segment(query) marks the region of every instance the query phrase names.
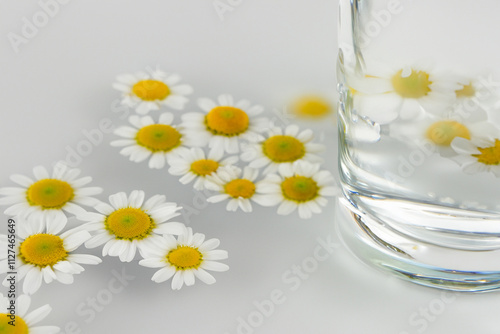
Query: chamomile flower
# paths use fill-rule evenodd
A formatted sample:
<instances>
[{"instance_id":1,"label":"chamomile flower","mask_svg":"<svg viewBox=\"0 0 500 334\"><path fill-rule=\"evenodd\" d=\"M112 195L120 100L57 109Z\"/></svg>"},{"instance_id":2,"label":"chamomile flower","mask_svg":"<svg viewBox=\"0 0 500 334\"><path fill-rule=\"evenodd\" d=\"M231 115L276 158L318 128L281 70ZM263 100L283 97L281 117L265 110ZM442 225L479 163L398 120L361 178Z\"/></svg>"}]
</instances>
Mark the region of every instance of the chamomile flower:
<instances>
[{"instance_id":1,"label":"chamomile flower","mask_svg":"<svg viewBox=\"0 0 500 334\"><path fill-rule=\"evenodd\" d=\"M0 313L0 333L11 334L23 334L27 333L40 334L55 334L60 332L60 328L56 326L35 326L49 315L49 314L53 309L47 304L29 312L28 313L31 303L31 298L27 295L20 295L15 301L15 327L8 323L13 321L10 313ZM1 312L6 312L11 305L10 300L1 293L0 294L0 306Z\"/></svg>"},{"instance_id":2,"label":"chamomile flower","mask_svg":"<svg viewBox=\"0 0 500 334\"><path fill-rule=\"evenodd\" d=\"M68 219L68 214L75 215L85 211L80 205L93 206L99 201L90 196L92 196L102 193L102 188L96 187L83 187L92 181L92 177L86 177L78 178L80 171L79 169L70 169L62 164L56 164L52 171L52 177L44 166L38 166L33 169L34 180L26 176L17 174L11 176L11 180L22 187L8 187L0 188L0 195L4 196L0 201L0 205L11 205L3 212L9 216L19 216L25 219L29 219L30 224L36 224L37 228L41 228L45 225L56 233L60 232L66 224Z\"/></svg>"},{"instance_id":3,"label":"chamomile flower","mask_svg":"<svg viewBox=\"0 0 500 334\"><path fill-rule=\"evenodd\" d=\"M187 136L183 128L172 124L174 117L172 113L167 112L160 114L158 122L155 122L152 117L148 116L141 117L134 115L129 117L129 121L132 126L123 126L115 130L115 134L126 139L115 140L111 142L111 146L123 147L119 153L125 156L128 156L130 160L138 163L143 161L149 157L149 167L155 169L160 169L164 167L168 157L182 149L193 144L190 136Z\"/></svg>"},{"instance_id":4,"label":"chamomile flower","mask_svg":"<svg viewBox=\"0 0 500 334\"><path fill-rule=\"evenodd\" d=\"M203 190L206 188L207 176L211 175L216 172L222 167L235 164L238 160L238 156L232 156L224 158L224 151L220 148L215 147L209 150L208 155L207 156L202 148L192 148L189 150L185 150L174 156L169 159L169 163L170 167L168 171L170 174L178 176L183 175L179 180L182 184L188 184L194 180L194 189L199 190Z\"/></svg>"},{"instance_id":5,"label":"chamomile flower","mask_svg":"<svg viewBox=\"0 0 500 334\"><path fill-rule=\"evenodd\" d=\"M489 121L500 127L500 118L498 109L500 96L499 84L493 78L490 73L488 76L484 75L473 77L460 77L456 80L461 84L460 89L456 90L457 101L455 105L456 112L468 118L486 115Z\"/></svg>"},{"instance_id":6,"label":"chamomile flower","mask_svg":"<svg viewBox=\"0 0 500 334\"><path fill-rule=\"evenodd\" d=\"M461 86L447 76L420 66L387 66L373 63L363 78L351 78L352 85L351 89L354 106L360 115L369 117L372 121L382 124L387 124L399 117L404 120L413 119L427 112L440 115L452 105L456 99L455 90Z\"/></svg>"},{"instance_id":7,"label":"chamomile flower","mask_svg":"<svg viewBox=\"0 0 500 334\"><path fill-rule=\"evenodd\" d=\"M249 162L249 167L256 168L261 168L267 166L264 171L264 175L270 172L276 172L279 166L283 164L291 164L296 161L304 160L313 163L321 162L323 160L315 154L324 150L324 146L313 142L314 136L313 131L308 129L300 131L298 126L294 125L289 125L284 129L277 127L270 129L266 138L264 138L254 143L248 144L243 147L243 151L241 155L241 160Z\"/></svg>"},{"instance_id":8,"label":"chamomile flower","mask_svg":"<svg viewBox=\"0 0 500 334\"><path fill-rule=\"evenodd\" d=\"M474 137L470 139L462 138L456 138L452 141L451 146L459 155L455 160L462 164L462 167L465 173L472 174L482 172L492 172L496 177L500 177L500 130L496 136Z\"/></svg>"},{"instance_id":9,"label":"chamomile flower","mask_svg":"<svg viewBox=\"0 0 500 334\"><path fill-rule=\"evenodd\" d=\"M312 214L321 212L321 206L327 205L327 199L324 197L334 196L338 193L338 189L333 185L334 179L331 173L325 170L320 170L320 164L312 164L302 161L297 161L291 165L285 164L279 166L278 174L269 174L261 183L261 187L260 191L266 195L262 196L261 204L265 206L274 206L279 204L278 210L278 214L283 215L287 215L298 209L299 216L304 219L310 218Z\"/></svg>"},{"instance_id":10,"label":"chamomile flower","mask_svg":"<svg viewBox=\"0 0 500 334\"><path fill-rule=\"evenodd\" d=\"M227 251L215 249L220 245L219 239L213 239L205 240L205 235L200 233L193 233L192 228L187 228L186 233L179 235L176 240L173 236L167 235L163 236L161 242L149 245L145 251L145 258L139 262L140 265L151 268L161 268L153 275L152 280L157 283L161 283L173 277L171 284L172 290L177 290L181 289L183 285L192 286L195 282L195 277L207 284L213 284L217 280L206 270L221 272L226 271L230 268L225 264L216 261L227 259L228 255Z\"/></svg>"},{"instance_id":11,"label":"chamomile flower","mask_svg":"<svg viewBox=\"0 0 500 334\"><path fill-rule=\"evenodd\" d=\"M255 181L259 174L257 170L247 166L243 170L234 166L228 166L228 167L220 169L217 173L207 177L208 181L207 188L219 192L219 194L207 198L207 201L211 203L216 203L229 200L226 207L227 211L236 211L239 207L245 212L252 212L252 207L251 202L253 201L262 205L263 197L260 193L260 184Z\"/></svg>"},{"instance_id":12,"label":"chamomile flower","mask_svg":"<svg viewBox=\"0 0 500 334\"><path fill-rule=\"evenodd\" d=\"M18 276L17 278L18 282L24 279L23 286L23 292L30 295L38 291L43 281L48 284L54 281L58 281L64 284L72 284L74 279L72 275L81 273L85 269L79 264L91 264L93 265L101 263L101 259L92 255L75 253L75 250L85 242L91 238L89 232L78 229L73 229L65 232L60 235L52 230L36 230L33 225L27 224L18 224L17 229L17 233L19 237L16 241L17 252L16 265ZM5 274L7 271L7 262L6 255L2 254L0 264L0 274ZM6 249L6 239L3 235L0 244L4 245L3 249ZM3 286L8 286L7 276L3 282Z\"/></svg>"},{"instance_id":13,"label":"chamomile flower","mask_svg":"<svg viewBox=\"0 0 500 334\"><path fill-rule=\"evenodd\" d=\"M456 154L451 147L452 142L456 137L470 139L474 136L480 136L486 131L491 134L495 129L493 125L484 121L479 121L472 119L462 119L458 117L437 117L433 115L427 115L415 121L396 121L390 124L390 136L413 144L417 141L425 142L430 145L443 156L450 156Z\"/></svg>"},{"instance_id":14,"label":"chamomile flower","mask_svg":"<svg viewBox=\"0 0 500 334\"><path fill-rule=\"evenodd\" d=\"M113 84L114 88L122 92L122 104L134 108L138 114L143 115L147 114L150 110L157 110L164 106L177 110L182 110L188 101L187 95L190 95L193 91L192 86L185 84L179 84L181 78L176 74L168 74L159 70L155 70L150 73L138 72L134 74L124 74L117 77L117 82Z\"/></svg>"},{"instance_id":15,"label":"chamomile flower","mask_svg":"<svg viewBox=\"0 0 500 334\"><path fill-rule=\"evenodd\" d=\"M182 209L174 203L167 202L164 195L156 195L145 201L145 192L135 190L128 196L122 191L109 197L110 205L106 203L100 203L94 208L100 213L93 213L89 212L81 215L77 218L89 222L82 227L94 233L93 237L84 244L88 248L94 248L104 244L102 255L118 256L122 262L129 262L133 260L137 249L142 253L142 247L154 242L161 234L181 234L186 230L183 223L166 221L181 214L176 211Z\"/></svg>"},{"instance_id":16,"label":"chamomile flower","mask_svg":"<svg viewBox=\"0 0 500 334\"><path fill-rule=\"evenodd\" d=\"M292 106L292 110L293 114L300 118L311 119L322 119L328 115L332 114L334 109L331 105L329 101L324 98L320 96L311 95L302 96L293 102Z\"/></svg>"},{"instance_id":17,"label":"chamomile flower","mask_svg":"<svg viewBox=\"0 0 500 334\"><path fill-rule=\"evenodd\" d=\"M265 118L257 118L257 116L263 112L264 108L259 105L251 106L250 102L246 100L241 100L235 103L231 95L219 95L217 103L207 98L203 98L198 101L198 105L206 113L196 113L198 112L187 113L182 116L183 124L193 138L197 138L202 145L207 145L211 148L222 147L227 153L239 153L239 139L251 139L259 136L259 134L267 125L269 121Z\"/></svg>"}]
</instances>

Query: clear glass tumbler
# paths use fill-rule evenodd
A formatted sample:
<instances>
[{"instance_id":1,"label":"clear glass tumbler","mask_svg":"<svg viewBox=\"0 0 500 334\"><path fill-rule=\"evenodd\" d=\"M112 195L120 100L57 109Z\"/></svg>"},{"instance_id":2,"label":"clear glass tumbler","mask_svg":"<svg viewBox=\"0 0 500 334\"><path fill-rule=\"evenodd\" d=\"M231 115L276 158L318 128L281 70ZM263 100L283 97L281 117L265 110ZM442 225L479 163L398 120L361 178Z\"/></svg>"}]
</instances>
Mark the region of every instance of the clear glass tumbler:
<instances>
[{"instance_id":1,"label":"clear glass tumbler","mask_svg":"<svg viewBox=\"0 0 500 334\"><path fill-rule=\"evenodd\" d=\"M363 260L420 284L461 291L482 291L500 288L500 19L500 0L341 0L339 23L338 89L340 94L339 113L339 162L347 219L339 220L339 227L344 240L351 250Z\"/></svg>"}]
</instances>

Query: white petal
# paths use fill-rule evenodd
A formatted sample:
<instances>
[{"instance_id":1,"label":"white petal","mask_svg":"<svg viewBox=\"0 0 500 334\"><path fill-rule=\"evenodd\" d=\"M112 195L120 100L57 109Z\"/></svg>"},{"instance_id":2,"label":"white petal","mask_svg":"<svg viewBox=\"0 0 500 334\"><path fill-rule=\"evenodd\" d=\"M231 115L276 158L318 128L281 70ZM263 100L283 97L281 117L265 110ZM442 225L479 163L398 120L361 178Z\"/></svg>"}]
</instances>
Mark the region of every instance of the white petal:
<instances>
[{"instance_id":1,"label":"white petal","mask_svg":"<svg viewBox=\"0 0 500 334\"><path fill-rule=\"evenodd\" d=\"M177 271L179 272L176 272L172 280L171 286L173 290L180 290L184 284L183 273L182 271Z\"/></svg>"},{"instance_id":2,"label":"white petal","mask_svg":"<svg viewBox=\"0 0 500 334\"><path fill-rule=\"evenodd\" d=\"M22 186L27 188L31 186L34 182L33 180L23 175L17 174L15 174L10 176L10 179L14 182Z\"/></svg>"},{"instance_id":3,"label":"white petal","mask_svg":"<svg viewBox=\"0 0 500 334\"><path fill-rule=\"evenodd\" d=\"M206 284L210 285L215 283L216 281L214 277L210 274L204 270L200 268L197 268L199 269L193 271L196 277Z\"/></svg>"},{"instance_id":4,"label":"white petal","mask_svg":"<svg viewBox=\"0 0 500 334\"><path fill-rule=\"evenodd\" d=\"M128 203L126 194L124 193L126 192L120 192L109 196L109 198L110 204L116 209L124 208L127 207Z\"/></svg>"},{"instance_id":5,"label":"white petal","mask_svg":"<svg viewBox=\"0 0 500 334\"><path fill-rule=\"evenodd\" d=\"M23 292L30 295L36 292L40 287L42 283L43 276L40 270L36 267L32 267L27 271L23 284Z\"/></svg>"},{"instance_id":6,"label":"white petal","mask_svg":"<svg viewBox=\"0 0 500 334\"><path fill-rule=\"evenodd\" d=\"M201 267L206 270L221 272L223 272L229 270L229 266L225 264L213 261L204 261Z\"/></svg>"},{"instance_id":7,"label":"white petal","mask_svg":"<svg viewBox=\"0 0 500 334\"><path fill-rule=\"evenodd\" d=\"M165 281L171 278L176 272L176 270L172 267L168 266L170 267L166 267L159 270L153 275L152 280L157 283L160 283Z\"/></svg>"},{"instance_id":8,"label":"white petal","mask_svg":"<svg viewBox=\"0 0 500 334\"><path fill-rule=\"evenodd\" d=\"M36 166L35 168L34 166L33 173L34 175L37 180L47 179L51 177L50 176L46 168L42 166Z\"/></svg>"},{"instance_id":9,"label":"white petal","mask_svg":"<svg viewBox=\"0 0 500 334\"><path fill-rule=\"evenodd\" d=\"M277 213L280 215L287 215L291 213L297 208L297 204L291 201L286 200L281 203L281 204L278 208L278 209Z\"/></svg>"},{"instance_id":10,"label":"white petal","mask_svg":"<svg viewBox=\"0 0 500 334\"><path fill-rule=\"evenodd\" d=\"M29 327L30 327L41 321L46 318L51 311L52 309L49 305L45 305L43 306L38 308L32 311L26 315L23 319Z\"/></svg>"}]
</instances>

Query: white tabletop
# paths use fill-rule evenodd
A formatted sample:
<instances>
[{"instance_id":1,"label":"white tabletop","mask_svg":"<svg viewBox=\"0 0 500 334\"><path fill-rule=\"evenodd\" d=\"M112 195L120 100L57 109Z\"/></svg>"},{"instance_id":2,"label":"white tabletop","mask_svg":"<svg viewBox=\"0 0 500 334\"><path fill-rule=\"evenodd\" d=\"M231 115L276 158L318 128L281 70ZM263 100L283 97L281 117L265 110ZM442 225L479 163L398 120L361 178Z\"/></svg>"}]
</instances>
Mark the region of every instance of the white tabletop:
<instances>
[{"instance_id":1,"label":"white tabletop","mask_svg":"<svg viewBox=\"0 0 500 334\"><path fill-rule=\"evenodd\" d=\"M179 74L196 89L186 110L197 110L195 99L226 93L264 105L269 114L275 109L283 110L297 94L316 93L335 101L336 23L338 12L335 0L300 1L296 0L253 1L231 0L156 1L152 0L67 1L63 4L43 0L39 2L2 1L0 13L1 29L1 110L0 132L2 163L0 167L0 186L12 186L8 176L14 173L30 175L32 167L40 164L49 166L86 140L85 132L97 128L102 120L109 118L115 126L126 123L113 106L119 94L110 87L116 75L157 66ZM210 287L198 281L195 286L172 292L169 283L155 284L150 279L154 271L137 265L138 258L131 263L121 263L117 258L105 257L101 265L87 267L69 287L56 282L42 288L33 298L33 305L51 304L53 311L43 324L60 326L63 333L179 333L230 334L351 333L356 334L471 333L498 334L500 298L498 293L478 294L456 294L414 285L368 267L352 256L339 240L335 226L336 203L331 199L329 206L310 220L300 220L297 215L278 216L273 208L255 207L252 214L226 212L224 204L198 205L197 212L184 221L196 231L221 240L220 248L229 251L229 272L214 274L218 282ZM115 136L107 133L78 164L84 174L94 176L93 184L104 188L101 199L119 191L143 190L150 195L160 193L184 206L195 207L192 188L181 184L164 170L150 170L145 163L131 163L108 144ZM336 174L336 127L331 120L312 124L320 140L328 146L324 166ZM126 274L122 289L110 289L109 285L119 273ZM42 3L50 3L51 16L40 14ZM34 20L41 26L32 31L25 27Z\"/></svg>"}]
</instances>

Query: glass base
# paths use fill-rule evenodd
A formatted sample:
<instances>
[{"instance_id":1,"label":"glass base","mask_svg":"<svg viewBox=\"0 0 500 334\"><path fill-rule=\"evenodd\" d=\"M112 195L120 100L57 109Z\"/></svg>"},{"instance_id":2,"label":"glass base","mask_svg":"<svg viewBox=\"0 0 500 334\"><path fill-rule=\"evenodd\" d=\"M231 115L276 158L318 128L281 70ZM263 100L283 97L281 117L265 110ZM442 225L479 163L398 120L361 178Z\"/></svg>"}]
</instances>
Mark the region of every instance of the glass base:
<instances>
[{"instance_id":1,"label":"glass base","mask_svg":"<svg viewBox=\"0 0 500 334\"><path fill-rule=\"evenodd\" d=\"M410 236L392 230L383 222L353 206L351 202L343 198L339 200L337 214L337 227L343 241L353 254L364 262L376 267L392 273L401 278L421 285L443 289L458 291L484 292L500 289L500 270L462 270L460 263L461 256L478 256L487 255L490 259L491 250L475 251L442 247L432 244L427 244ZM416 254L423 249L429 255L435 258L444 255L442 263L449 263L449 265L437 266L422 262ZM495 262L500 265L500 257Z\"/></svg>"}]
</instances>

